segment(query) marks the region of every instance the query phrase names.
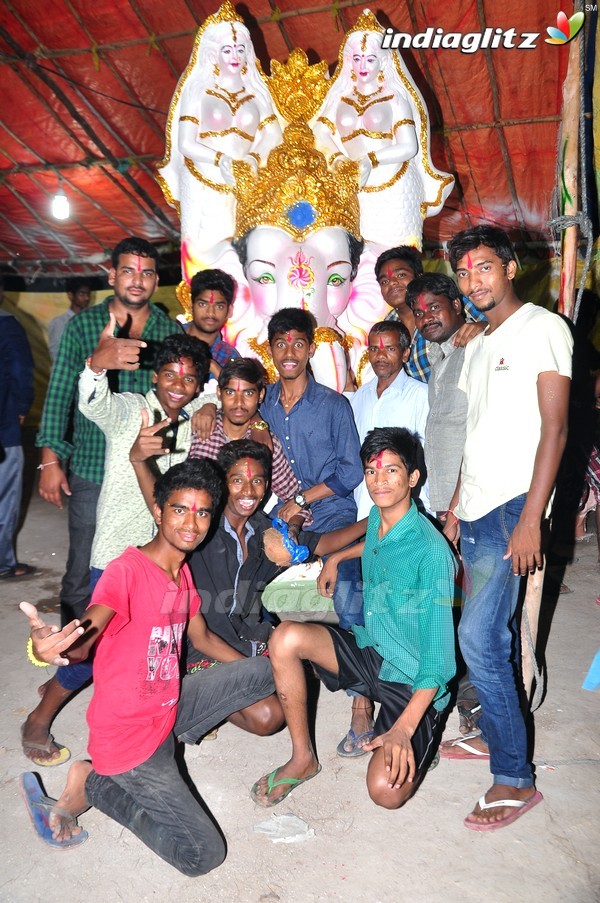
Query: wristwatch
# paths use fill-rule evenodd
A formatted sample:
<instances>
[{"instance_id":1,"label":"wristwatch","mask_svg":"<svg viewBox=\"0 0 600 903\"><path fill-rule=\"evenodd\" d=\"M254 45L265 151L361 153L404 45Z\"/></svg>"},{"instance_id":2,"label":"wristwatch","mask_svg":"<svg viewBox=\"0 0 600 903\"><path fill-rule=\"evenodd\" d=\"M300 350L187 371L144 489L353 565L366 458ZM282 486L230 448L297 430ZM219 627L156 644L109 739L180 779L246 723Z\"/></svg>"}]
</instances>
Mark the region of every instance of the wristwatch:
<instances>
[{"instance_id":1,"label":"wristwatch","mask_svg":"<svg viewBox=\"0 0 600 903\"><path fill-rule=\"evenodd\" d=\"M261 431L268 430L269 426L267 422L261 419L254 422L250 425L250 429L255 429Z\"/></svg>"},{"instance_id":2,"label":"wristwatch","mask_svg":"<svg viewBox=\"0 0 600 903\"><path fill-rule=\"evenodd\" d=\"M307 500L303 492L300 491L294 495L293 500L297 505L303 509L307 509L310 507L310 503Z\"/></svg>"}]
</instances>

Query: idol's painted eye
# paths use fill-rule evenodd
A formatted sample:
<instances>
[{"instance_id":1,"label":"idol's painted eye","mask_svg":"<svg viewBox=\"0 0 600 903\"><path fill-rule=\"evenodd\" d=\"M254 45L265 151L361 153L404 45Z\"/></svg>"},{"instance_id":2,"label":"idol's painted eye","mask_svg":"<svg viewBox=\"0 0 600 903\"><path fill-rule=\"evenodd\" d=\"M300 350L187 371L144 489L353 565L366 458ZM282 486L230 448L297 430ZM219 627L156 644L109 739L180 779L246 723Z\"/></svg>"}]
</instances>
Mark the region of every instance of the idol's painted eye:
<instances>
[{"instance_id":1,"label":"idol's painted eye","mask_svg":"<svg viewBox=\"0 0 600 903\"><path fill-rule=\"evenodd\" d=\"M271 284L275 284L275 280L274 276L270 273L265 272L260 276L256 278L253 278L253 281L263 285Z\"/></svg>"},{"instance_id":2,"label":"idol's painted eye","mask_svg":"<svg viewBox=\"0 0 600 903\"><path fill-rule=\"evenodd\" d=\"M335 286L336 287L341 286L345 284L347 280L342 276L336 273L335 273L328 277L327 285Z\"/></svg>"}]
</instances>

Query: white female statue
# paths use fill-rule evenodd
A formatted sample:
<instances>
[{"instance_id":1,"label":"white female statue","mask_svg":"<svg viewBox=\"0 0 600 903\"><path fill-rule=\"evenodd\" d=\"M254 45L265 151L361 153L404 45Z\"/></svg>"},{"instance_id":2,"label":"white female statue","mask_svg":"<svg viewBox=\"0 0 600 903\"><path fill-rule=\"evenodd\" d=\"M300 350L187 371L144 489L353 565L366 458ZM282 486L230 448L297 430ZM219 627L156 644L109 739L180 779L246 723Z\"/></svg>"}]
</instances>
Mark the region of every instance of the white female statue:
<instances>
[{"instance_id":1,"label":"white female statue","mask_svg":"<svg viewBox=\"0 0 600 903\"><path fill-rule=\"evenodd\" d=\"M272 148L281 141L281 133L268 90L263 80L248 30L230 2L226 0L217 13L208 17L197 34L189 63L179 81L171 102L166 130L166 153L159 167L158 179L168 204L179 210L181 222L181 255L183 276L188 283L198 270L211 265L225 252L234 233L235 213L232 160L244 160L256 169Z\"/></svg>"},{"instance_id":2,"label":"white female statue","mask_svg":"<svg viewBox=\"0 0 600 903\"><path fill-rule=\"evenodd\" d=\"M362 13L354 27L348 32L340 48L338 65L313 130L332 167L345 156L360 163L361 187L359 194L361 235L366 241L385 248L401 245L412 245L421 248L423 219L439 212L454 183L452 176L435 169L430 158L428 116L422 97L404 67L398 51L382 50L381 43L384 30L368 8Z\"/></svg>"}]
</instances>

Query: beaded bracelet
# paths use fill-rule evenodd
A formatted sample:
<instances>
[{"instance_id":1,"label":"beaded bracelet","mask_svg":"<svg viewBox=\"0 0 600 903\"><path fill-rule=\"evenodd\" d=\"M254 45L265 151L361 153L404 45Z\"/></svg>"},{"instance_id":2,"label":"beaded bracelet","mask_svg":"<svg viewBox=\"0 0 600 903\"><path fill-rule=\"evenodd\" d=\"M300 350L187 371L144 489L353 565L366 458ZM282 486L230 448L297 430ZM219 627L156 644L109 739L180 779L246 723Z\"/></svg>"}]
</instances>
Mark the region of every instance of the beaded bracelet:
<instances>
[{"instance_id":1,"label":"beaded bracelet","mask_svg":"<svg viewBox=\"0 0 600 903\"><path fill-rule=\"evenodd\" d=\"M48 663L40 660L36 657L33 651L33 643L31 635L27 642L26 650L28 659L34 666L39 667L48 667Z\"/></svg>"}]
</instances>

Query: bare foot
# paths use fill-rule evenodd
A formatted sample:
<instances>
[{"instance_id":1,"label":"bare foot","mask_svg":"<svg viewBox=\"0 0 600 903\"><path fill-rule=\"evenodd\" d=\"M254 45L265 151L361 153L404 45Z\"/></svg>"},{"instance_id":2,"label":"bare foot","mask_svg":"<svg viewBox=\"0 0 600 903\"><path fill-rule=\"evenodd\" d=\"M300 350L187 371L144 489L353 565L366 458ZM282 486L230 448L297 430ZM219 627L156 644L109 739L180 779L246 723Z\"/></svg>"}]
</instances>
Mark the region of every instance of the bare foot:
<instances>
[{"instance_id":1,"label":"bare foot","mask_svg":"<svg viewBox=\"0 0 600 903\"><path fill-rule=\"evenodd\" d=\"M265 807L272 807L282 800L299 784L315 776L321 769L313 753L302 763L292 759L284 765L270 773L260 778L252 788L251 795L255 802Z\"/></svg>"},{"instance_id":2,"label":"bare foot","mask_svg":"<svg viewBox=\"0 0 600 903\"><path fill-rule=\"evenodd\" d=\"M514 800L527 802L537 795L534 787L530 787L518 789L513 786L499 784L495 784L485 793L485 803L491 803L502 800ZM504 821L515 814L517 810L513 807L505 806L482 810L478 801L474 809L467 817L465 821L471 824L486 825Z\"/></svg>"},{"instance_id":3,"label":"bare foot","mask_svg":"<svg viewBox=\"0 0 600 903\"><path fill-rule=\"evenodd\" d=\"M80 833L82 829L76 823L77 816L88 809L90 805L85 795L85 784L87 777L93 769L91 763L86 761L75 761L71 766L68 772L66 786L49 816L49 823L54 839L64 841Z\"/></svg>"}]
</instances>

